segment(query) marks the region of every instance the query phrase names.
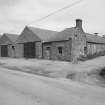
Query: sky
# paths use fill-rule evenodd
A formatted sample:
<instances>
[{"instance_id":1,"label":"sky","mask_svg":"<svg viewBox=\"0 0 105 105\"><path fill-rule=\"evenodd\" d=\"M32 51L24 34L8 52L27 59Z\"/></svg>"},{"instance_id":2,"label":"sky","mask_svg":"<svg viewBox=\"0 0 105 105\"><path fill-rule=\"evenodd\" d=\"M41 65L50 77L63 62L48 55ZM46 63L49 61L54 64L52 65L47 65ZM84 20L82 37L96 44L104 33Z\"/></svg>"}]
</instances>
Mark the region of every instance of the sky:
<instances>
[{"instance_id":1,"label":"sky","mask_svg":"<svg viewBox=\"0 0 105 105\"><path fill-rule=\"evenodd\" d=\"M98 33L101 35L105 35L105 12L104 14L105 8L105 0L82 0L78 3L69 8L55 14L41 21L36 21L39 19L61 8L71 4L79 0L0 0L0 33L13 33L20 34L26 25L31 26L42 28L59 31L64 30L62 29L69 28L75 26L75 19L77 19L78 18L83 20L83 28L85 32L92 33Z\"/></svg>"}]
</instances>

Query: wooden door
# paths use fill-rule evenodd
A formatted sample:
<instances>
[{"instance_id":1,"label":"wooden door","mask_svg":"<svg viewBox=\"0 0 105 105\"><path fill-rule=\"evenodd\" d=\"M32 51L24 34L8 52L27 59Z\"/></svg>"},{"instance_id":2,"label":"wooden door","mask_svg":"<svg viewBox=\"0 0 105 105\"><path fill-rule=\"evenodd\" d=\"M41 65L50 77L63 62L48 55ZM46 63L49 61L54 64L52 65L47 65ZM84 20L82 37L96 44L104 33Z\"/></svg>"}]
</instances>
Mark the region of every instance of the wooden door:
<instances>
[{"instance_id":1,"label":"wooden door","mask_svg":"<svg viewBox=\"0 0 105 105\"><path fill-rule=\"evenodd\" d=\"M29 58L35 58L35 42L27 42L29 43L24 43L24 57Z\"/></svg>"},{"instance_id":2,"label":"wooden door","mask_svg":"<svg viewBox=\"0 0 105 105\"><path fill-rule=\"evenodd\" d=\"M2 45L1 48L1 57L8 57L8 46L6 45Z\"/></svg>"}]
</instances>

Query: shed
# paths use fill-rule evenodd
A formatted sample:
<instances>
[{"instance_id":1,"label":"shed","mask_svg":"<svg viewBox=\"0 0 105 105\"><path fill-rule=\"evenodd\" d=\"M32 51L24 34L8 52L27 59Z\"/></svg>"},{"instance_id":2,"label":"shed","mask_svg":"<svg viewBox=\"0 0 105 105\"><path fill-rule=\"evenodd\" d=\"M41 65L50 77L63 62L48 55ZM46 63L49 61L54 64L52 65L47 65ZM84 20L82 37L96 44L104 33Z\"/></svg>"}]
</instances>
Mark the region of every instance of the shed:
<instances>
[{"instance_id":1,"label":"shed","mask_svg":"<svg viewBox=\"0 0 105 105\"><path fill-rule=\"evenodd\" d=\"M31 27L26 26L22 32L21 34L16 41L17 51L16 50L17 54L17 57L33 58L42 58L43 54L43 50L42 45L43 43L48 41L49 38L53 36L53 35L57 33L56 31L53 31L39 28Z\"/></svg>"},{"instance_id":2,"label":"shed","mask_svg":"<svg viewBox=\"0 0 105 105\"><path fill-rule=\"evenodd\" d=\"M15 42L19 35L13 34L4 33L1 37L0 40L0 56L3 57L15 57Z\"/></svg>"},{"instance_id":3,"label":"shed","mask_svg":"<svg viewBox=\"0 0 105 105\"><path fill-rule=\"evenodd\" d=\"M105 51L105 38L101 36L87 33L86 34L87 48L87 54L92 54L96 53L103 52Z\"/></svg>"},{"instance_id":4,"label":"shed","mask_svg":"<svg viewBox=\"0 0 105 105\"><path fill-rule=\"evenodd\" d=\"M46 55L49 55L50 55L51 59L58 60L72 61L73 60L76 58L77 58L81 55L85 55L85 53L84 49L86 46L86 35L82 28L82 20L80 19L76 19L76 25L75 27L67 28L60 32L59 32L55 35L49 39L49 43L47 42L44 46L46 50L48 49L49 51L49 48L48 47L51 46L50 48L51 48L49 52L49 54L44 50L45 52L44 54L46 59Z\"/></svg>"}]
</instances>

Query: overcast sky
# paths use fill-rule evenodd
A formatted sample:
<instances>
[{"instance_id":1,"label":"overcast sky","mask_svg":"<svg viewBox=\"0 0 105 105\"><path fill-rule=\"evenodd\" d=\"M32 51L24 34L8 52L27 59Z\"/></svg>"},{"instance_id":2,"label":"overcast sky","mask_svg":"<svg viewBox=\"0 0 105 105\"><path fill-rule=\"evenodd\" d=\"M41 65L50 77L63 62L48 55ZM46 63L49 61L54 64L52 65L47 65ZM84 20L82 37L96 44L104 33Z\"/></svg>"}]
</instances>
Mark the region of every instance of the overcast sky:
<instances>
[{"instance_id":1,"label":"overcast sky","mask_svg":"<svg viewBox=\"0 0 105 105\"><path fill-rule=\"evenodd\" d=\"M0 32L3 33L20 33L27 24L28 24L31 26L32 26L49 29L54 30L62 30L62 29L75 26L75 19L77 18L81 18L83 21L83 27L85 31L91 33L95 33L97 32L101 34L105 34L105 0L83 0L79 3L73 6L72 7L62 11L62 12L57 13L54 15L42 21L35 23L37 22L32 22L42 17L47 15L52 12L67 5L71 4L76 1L79 1L77 0L0 0Z\"/></svg>"}]
</instances>

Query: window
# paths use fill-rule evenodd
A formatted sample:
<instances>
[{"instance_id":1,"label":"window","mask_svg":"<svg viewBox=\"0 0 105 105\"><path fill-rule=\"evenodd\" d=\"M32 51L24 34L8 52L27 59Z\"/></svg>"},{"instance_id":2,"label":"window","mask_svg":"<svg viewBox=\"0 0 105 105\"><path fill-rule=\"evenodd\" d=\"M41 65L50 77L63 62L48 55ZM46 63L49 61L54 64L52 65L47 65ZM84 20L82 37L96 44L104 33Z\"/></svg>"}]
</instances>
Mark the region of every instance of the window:
<instances>
[{"instance_id":1,"label":"window","mask_svg":"<svg viewBox=\"0 0 105 105\"><path fill-rule=\"evenodd\" d=\"M50 47L46 47L47 50L50 50Z\"/></svg>"},{"instance_id":2,"label":"window","mask_svg":"<svg viewBox=\"0 0 105 105\"><path fill-rule=\"evenodd\" d=\"M87 47L84 47L84 53L87 54Z\"/></svg>"},{"instance_id":3,"label":"window","mask_svg":"<svg viewBox=\"0 0 105 105\"><path fill-rule=\"evenodd\" d=\"M15 46L12 46L13 51L15 48Z\"/></svg>"},{"instance_id":4,"label":"window","mask_svg":"<svg viewBox=\"0 0 105 105\"><path fill-rule=\"evenodd\" d=\"M63 48L62 47L58 47L58 50L59 54L63 54L62 53Z\"/></svg>"}]
</instances>

